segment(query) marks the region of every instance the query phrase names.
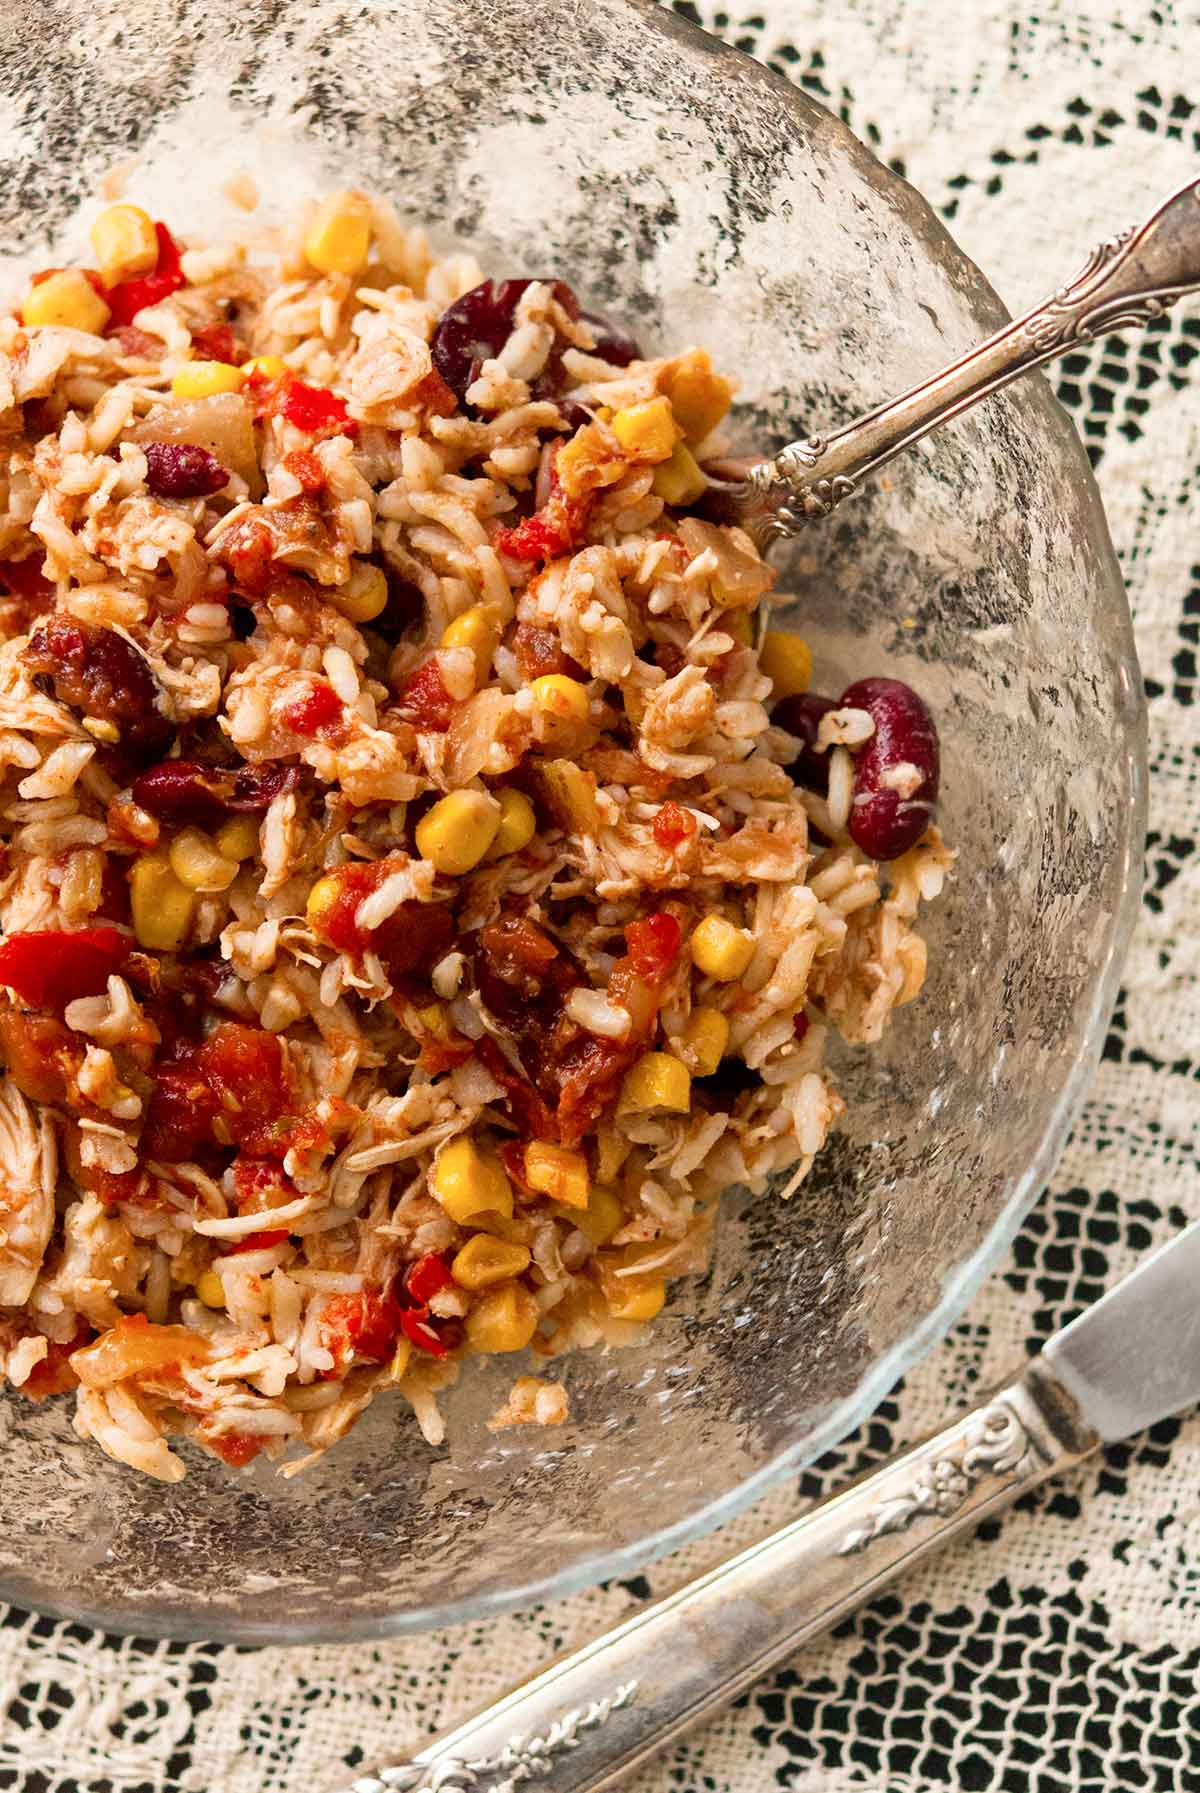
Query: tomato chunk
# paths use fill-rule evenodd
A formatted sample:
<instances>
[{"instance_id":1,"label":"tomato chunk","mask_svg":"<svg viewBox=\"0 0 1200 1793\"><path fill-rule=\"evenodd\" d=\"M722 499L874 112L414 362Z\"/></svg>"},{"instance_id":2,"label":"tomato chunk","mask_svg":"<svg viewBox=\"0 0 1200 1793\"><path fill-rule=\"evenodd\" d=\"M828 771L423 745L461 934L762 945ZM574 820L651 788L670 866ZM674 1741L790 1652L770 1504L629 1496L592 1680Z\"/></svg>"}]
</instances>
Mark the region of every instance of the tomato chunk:
<instances>
[{"instance_id":1,"label":"tomato chunk","mask_svg":"<svg viewBox=\"0 0 1200 1793\"><path fill-rule=\"evenodd\" d=\"M95 927L73 931L41 930L11 935L0 944L0 980L33 1008L60 1010L77 998L99 995L105 990L109 976L119 972L128 958L132 944L129 938L112 927Z\"/></svg>"},{"instance_id":2,"label":"tomato chunk","mask_svg":"<svg viewBox=\"0 0 1200 1793\"><path fill-rule=\"evenodd\" d=\"M322 679L312 685L307 693L285 707L281 713L281 721L294 733L310 738L318 736L328 738L343 731L345 726L345 706L331 685Z\"/></svg>"},{"instance_id":3,"label":"tomato chunk","mask_svg":"<svg viewBox=\"0 0 1200 1793\"><path fill-rule=\"evenodd\" d=\"M629 958L636 973L654 984L665 980L678 955L682 932L679 921L667 911L659 911L642 920L629 923L625 929Z\"/></svg>"},{"instance_id":4,"label":"tomato chunk","mask_svg":"<svg viewBox=\"0 0 1200 1793\"><path fill-rule=\"evenodd\" d=\"M398 694L403 713L418 729L430 732L446 732L459 706L446 687L436 657L431 657L412 673L401 687Z\"/></svg>"},{"instance_id":5,"label":"tomato chunk","mask_svg":"<svg viewBox=\"0 0 1200 1793\"><path fill-rule=\"evenodd\" d=\"M415 1261L409 1268L405 1277L405 1289L415 1305L425 1308L433 1295L437 1293L451 1281L450 1269L441 1254L428 1253Z\"/></svg>"},{"instance_id":6,"label":"tomato chunk","mask_svg":"<svg viewBox=\"0 0 1200 1793\"><path fill-rule=\"evenodd\" d=\"M392 1294L378 1289L367 1289L358 1294L333 1296L321 1315L320 1326L323 1343L336 1360L332 1374L340 1375L355 1361L381 1362L391 1356L403 1322L404 1312Z\"/></svg>"}]
</instances>

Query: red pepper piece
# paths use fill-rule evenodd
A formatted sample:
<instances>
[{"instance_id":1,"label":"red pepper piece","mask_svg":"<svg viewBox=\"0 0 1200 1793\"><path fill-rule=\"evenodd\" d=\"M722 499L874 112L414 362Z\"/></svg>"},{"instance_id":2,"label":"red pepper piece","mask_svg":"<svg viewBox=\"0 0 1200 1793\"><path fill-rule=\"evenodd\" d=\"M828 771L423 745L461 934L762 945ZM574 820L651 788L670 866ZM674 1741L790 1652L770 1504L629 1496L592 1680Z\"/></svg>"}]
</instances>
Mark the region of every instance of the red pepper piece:
<instances>
[{"instance_id":1,"label":"red pepper piece","mask_svg":"<svg viewBox=\"0 0 1200 1793\"><path fill-rule=\"evenodd\" d=\"M446 1357L449 1348L429 1321L429 1311L427 1307L403 1310L400 1319L401 1327L406 1338L417 1348L435 1357Z\"/></svg>"},{"instance_id":2,"label":"red pepper piece","mask_svg":"<svg viewBox=\"0 0 1200 1793\"><path fill-rule=\"evenodd\" d=\"M414 1262L407 1271L405 1278L405 1288L416 1307L427 1308L430 1299L451 1281L451 1273L444 1259L440 1254L428 1253Z\"/></svg>"},{"instance_id":3,"label":"red pepper piece","mask_svg":"<svg viewBox=\"0 0 1200 1793\"><path fill-rule=\"evenodd\" d=\"M154 270L148 274L122 281L103 292L111 313L108 327L110 331L130 324L137 313L144 308L156 304L186 284L181 267L181 252L165 223L155 222L155 229L158 242L158 258Z\"/></svg>"},{"instance_id":4,"label":"red pepper piece","mask_svg":"<svg viewBox=\"0 0 1200 1793\"><path fill-rule=\"evenodd\" d=\"M10 935L0 947L0 982L15 991L20 998L34 1008L61 1010L75 998L99 995L105 990L109 976L119 971L129 956L131 945L129 938L111 926L72 931L42 930Z\"/></svg>"}]
</instances>

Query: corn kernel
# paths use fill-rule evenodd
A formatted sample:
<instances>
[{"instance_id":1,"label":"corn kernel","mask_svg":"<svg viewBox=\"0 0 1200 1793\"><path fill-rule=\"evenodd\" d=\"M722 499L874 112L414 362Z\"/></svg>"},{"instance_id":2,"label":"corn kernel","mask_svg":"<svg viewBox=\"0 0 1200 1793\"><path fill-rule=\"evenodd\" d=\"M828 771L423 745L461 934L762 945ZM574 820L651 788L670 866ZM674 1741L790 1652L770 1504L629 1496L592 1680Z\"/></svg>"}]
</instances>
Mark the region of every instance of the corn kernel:
<instances>
[{"instance_id":1,"label":"corn kernel","mask_svg":"<svg viewBox=\"0 0 1200 1793\"><path fill-rule=\"evenodd\" d=\"M564 674L547 674L534 679L530 687L536 706L553 723L563 725L576 725L586 723L589 717L590 705L586 685Z\"/></svg>"},{"instance_id":2,"label":"corn kernel","mask_svg":"<svg viewBox=\"0 0 1200 1793\"><path fill-rule=\"evenodd\" d=\"M222 393L239 391L245 382L245 376L241 368L223 362L211 360L198 360L184 363L173 376L171 390L174 396L184 399L200 399Z\"/></svg>"},{"instance_id":3,"label":"corn kernel","mask_svg":"<svg viewBox=\"0 0 1200 1793\"><path fill-rule=\"evenodd\" d=\"M461 1224L478 1214L492 1211L509 1218L513 1212L513 1195L511 1185L498 1159L480 1151L470 1139L458 1137L442 1147L435 1160L430 1176L431 1191L450 1217Z\"/></svg>"},{"instance_id":4,"label":"corn kernel","mask_svg":"<svg viewBox=\"0 0 1200 1793\"><path fill-rule=\"evenodd\" d=\"M255 374L269 380L279 379L288 372L287 364L281 356L270 354L254 357L241 364L240 370L247 378Z\"/></svg>"},{"instance_id":5,"label":"corn kernel","mask_svg":"<svg viewBox=\"0 0 1200 1793\"><path fill-rule=\"evenodd\" d=\"M532 1189L574 1209L585 1209L588 1203L589 1177L587 1161L582 1153L541 1141L533 1141L526 1146L524 1160L525 1178Z\"/></svg>"},{"instance_id":6,"label":"corn kernel","mask_svg":"<svg viewBox=\"0 0 1200 1793\"><path fill-rule=\"evenodd\" d=\"M363 194L352 192L341 192L329 196L318 205L305 238L304 250L307 261L320 272L351 275L361 270L368 258L371 233L371 215L369 203Z\"/></svg>"},{"instance_id":7,"label":"corn kernel","mask_svg":"<svg viewBox=\"0 0 1200 1793\"><path fill-rule=\"evenodd\" d=\"M666 1292L666 1280L660 1275L616 1274L621 1269L627 1270L638 1260L627 1251L618 1255L606 1254L599 1264L601 1290L613 1318L634 1322L646 1322L656 1317L664 1305Z\"/></svg>"},{"instance_id":8,"label":"corn kernel","mask_svg":"<svg viewBox=\"0 0 1200 1793\"><path fill-rule=\"evenodd\" d=\"M474 656L477 688L485 685L491 672L492 658L499 643L500 631L494 611L488 605L476 604L452 620L443 632L440 645L444 647L469 649Z\"/></svg>"},{"instance_id":9,"label":"corn kernel","mask_svg":"<svg viewBox=\"0 0 1200 1793\"><path fill-rule=\"evenodd\" d=\"M481 1232L473 1235L456 1254L451 1265L452 1278L462 1287L472 1290L479 1290L520 1275L530 1264L532 1255L528 1246L508 1242Z\"/></svg>"},{"instance_id":10,"label":"corn kernel","mask_svg":"<svg viewBox=\"0 0 1200 1793\"><path fill-rule=\"evenodd\" d=\"M652 491L668 504L679 507L695 503L707 489L707 479L684 441L679 441L668 459L660 463L656 468L652 483Z\"/></svg>"},{"instance_id":11,"label":"corn kernel","mask_svg":"<svg viewBox=\"0 0 1200 1793\"><path fill-rule=\"evenodd\" d=\"M666 1286L664 1278L630 1278L616 1279L610 1286L611 1292L605 1295L612 1318L633 1322L647 1322L657 1317L665 1304Z\"/></svg>"},{"instance_id":12,"label":"corn kernel","mask_svg":"<svg viewBox=\"0 0 1200 1793\"><path fill-rule=\"evenodd\" d=\"M472 790L453 791L433 805L416 826L415 837L418 853L438 871L451 875L463 875L480 863L493 843L499 827L501 812L499 803L486 792Z\"/></svg>"},{"instance_id":13,"label":"corn kernel","mask_svg":"<svg viewBox=\"0 0 1200 1793\"><path fill-rule=\"evenodd\" d=\"M169 858L171 869L182 884L199 893L214 893L224 890L232 883L238 872L238 860L224 856L201 830L189 827L184 829L169 846Z\"/></svg>"},{"instance_id":14,"label":"corn kernel","mask_svg":"<svg viewBox=\"0 0 1200 1793\"><path fill-rule=\"evenodd\" d=\"M722 1012L712 1007L702 1006L693 1009L682 1030L680 1041L681 1055L695 1076L707 1076L713 1074L720 1064L728 1045L730 1030L729 1022Z\"/></svg>"},{"instance_id":15,"label":"corn kernel","mask_svg":"<svg viewBox=\"0 0 1200 1793\"><path fill-rule=\"evenodd\" d=\"M622 1204L613 1191L602 1187L596 1187L591 1190L586 1210L581 1212L565 1207L556 1208L557 1214L580 1231L597 1247L605 1245L624 1223L625 1213Z\"/></svg>"},{"instance_id":16,"label":"corn kernel","mask_svg":"<svg viewBox=\"0 0 1200 1793\"><path fill-rule=\"evenodd\" d=\"M662 374L660 381L663 391L670 400L675 420L689 444L699 443L716 427L729 409L733 393L731 382L713 371L710 357L706 351L697 349L683 355Z\"/></svg>"},{"instance_id":17,"label":"corn kernel","mask_svg":"<svg viewBox=\"0 0 1200 1793\"><path fill-rule=\"evenodd\" d=\"M306 919L310 928L323 938L325 921L333 909L339 894L340 882L334 873L326 873L311 886L306 902Z\"/></svg>"},{"instance_id":18,"label":"corn kernel","mask_svg":"<svg viewBox=\"0 0 1200 1793\"><path fill-rule=\"evenodd\" d=\"M772 680L773 696L776 700L802 694L808 690L812 674L812 655L807 643L800 635L788 631L766 630L759 656L761 671Z\"/></svg>"},{"instance_id":19,"label":"corn kernel","mask_svg":"<svg viewBox=\"0 0 1200 1793\"><path fill-rule=\"evenodd\" d=\"M704 974L722 982L734 981L746 971L754 954L754 941L749 932L736 926L720 915L710 914L698 924L691 937L692 960Z\"/></svg>"},{"instance_id":20,"label":"corn kernel","mask_svg":"<svg viewBox=\"0 0 1200 1793\"><path fill-rule=\"evenodd\" d=\"M513 787L502 787L495 794L500 806L500 823L488 857L495 858L522 851L531 841L536 830L536 815L532 804L525 794Z\"/></svg>"},{"instance_id":21,"label":"corn kernel","mask_svg":"<svg viewBox=\"0 0 1200 1793\"><path fill-rule=\"evenodd\" d=\"M197 901L196 894L178 879L165 852L158 851L138 857L129 876L133 927L140 946L153 951L174 951L182 946L192 925Z\"/></svg>"},{"instance_id":22,"label":"corn kernel","mask_svg":"<svg viewBox=\"0 0 1200 1793\"><path fill-rule=\"evenodd\" d=\"M215 837L218 850L226 857L239 862L253 856L258 850L260 839L260 825L255 816L247 814L232 817L220 827Z\"/></svg>"},{"instance_id":23,"label":"corn kernel","mask_svg":"<svg viewBox=\"0 0 1200 1793\"><path fill-rule=\"evenodd\" d=\"M515 1352L523 1349L530 1343L538 1327L539 1311L533 1296L520 1283L508 1282L489 1288L471 1308L466 1319L466 1337L475 1351L483 1353Z\"/></svg>"},{"instance_id":24,"label":"corn kernel","mask_svg":"<svg viewBox=\"0 0 1200 1793\"><path fill-rule=\"evenodd\" d=\"M618 1113L659 1108L682 1113L689 1112L691 1096L691 1076L686 1066L674 1055L658 1052L647 1052L633 1065L623 1080L618 1106Z\"/></svg>"},{"instance_id":25,"label":"corn kernel","mask_svg":"<svg viewBox=\"0 0 1200 1793\"><path fill-rule=\"evenodd\" d=\"M660 395L618 410L612 418L611 427L627 457L646 463L661 463L669 460L680 437L680 430L673 416L670 399Z\"/></svg>"},{"instance_id":26,"label":"corn kernel","mask_svg":"<svg viewBox=\"0 0 1200 1793\"><path fill-rule=\"evenodd\" d=\"M79 269L63 269L52 274L32 287L24 300L21 311L22 322L29 327L52 326L75 329L91 334L100 334L110 317L110 309Z\"/></svg>"},{"instance_id":27,"label":"corn kernel","mask_svg":"<svg viewBox=\"0 0 1200 1793\"><path fill-rule=\"evenodd\" d=\"M108 285L153 270L158 260L159 246L153 221L143 209L135 205L122 203L109 207L97 217L91 226L89 234L101 274Z\"/></svg>"},{"instance_id":28,"label":"corn kernel","mask_svg":"<svg viewBox=\"0 0 1200 1793\"><path fill-rule=\"evenodd\" d=\"M355 562L348 582L330 592L332 601L342 615L355 624L371 621L378 617L387 606L389 594L387 579L383 569L373 562Z\"/></svg>"},{"instance_id":29,"label":"corn kernel","mask_svg":"<svg viewBox=\"0 0 1200 1793\"><path fill-rule=\"evenodd\" d=\"M213 1309L225 1307L225 1295L222 1281L217 1272L211 1268L204 1271L195 1284L197 1296L204 1305Z\"/></svg>"}]
</instances>

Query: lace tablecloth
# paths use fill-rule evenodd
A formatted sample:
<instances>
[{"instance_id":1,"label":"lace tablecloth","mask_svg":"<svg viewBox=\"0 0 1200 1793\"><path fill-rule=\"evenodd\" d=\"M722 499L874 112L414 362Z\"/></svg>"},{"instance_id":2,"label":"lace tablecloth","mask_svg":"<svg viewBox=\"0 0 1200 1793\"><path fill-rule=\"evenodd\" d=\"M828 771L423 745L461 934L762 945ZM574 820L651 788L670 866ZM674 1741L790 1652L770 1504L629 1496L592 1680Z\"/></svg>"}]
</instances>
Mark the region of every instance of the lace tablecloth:
<instances>
[{"instance_id":1,"label":"lace tablecloth","mask_svg":"<svg viewBox=\"0 0 1200 1793\"><path fill-rule=\"evenodd\" d=\"M561 1650L621 1617L634 1602L699 1570L936 1420L1094 1298L1141 1253L1200 1212L1196 1159L1200 1111L1200 703L1200 308L1192 304L1144 337L1100 343L1063 365L1057 385L1092 454L1131 593L1151 709L1152 823L1144 913L1101 1069L1069 1149L1005 1264L951 1334L843 1449L729 1529L638 1579L497 1622L385 1645L259 1651L114 1639L9 1610L0 1623L0 1787L40 1793L330 1793L409 1749ZM1165 1424L1037 1496L844 1625L633 1784L636 1793L852 1793L1095 1792L1200 1788L1200 1417ZM925 194L1013 308L1042 295L1081 250L1195 171L1200 152L1200 11L1183 0L1038 0L953 0L766 0L743 15L683 4L678 9L760 57L821 99Z\"/></svg>"}]
</instances>

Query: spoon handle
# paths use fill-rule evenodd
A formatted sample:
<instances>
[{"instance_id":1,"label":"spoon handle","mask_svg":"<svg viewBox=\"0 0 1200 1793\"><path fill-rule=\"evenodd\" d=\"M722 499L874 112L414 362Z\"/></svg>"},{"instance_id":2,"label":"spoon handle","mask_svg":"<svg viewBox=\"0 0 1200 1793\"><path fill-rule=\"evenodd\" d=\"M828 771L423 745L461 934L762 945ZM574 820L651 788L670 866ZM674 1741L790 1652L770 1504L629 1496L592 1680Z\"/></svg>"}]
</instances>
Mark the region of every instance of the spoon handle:
<instances>
[{"instance_id":1,"label":"spoon handle","mask_svg":"<svg viewBox=\"0 0 1200 1793\"><path fill-rule=\"evenodd\" d=\"M975 1526L1045 1479L1081 1462L1100 1442L1045 1359L1034 1358L1021 1373L939 1431L795 1520L547 1668L403 1762L360 1777L341 1793L513 1793L519 1783L536 1782L540 1793L599 1793L617 1783L942 1544Z\"/></svg>"},{"instance_id":2,"label":"spoon handle","mask_svg":"<svg viewBox=\"0 0 1200 1793\"><path fill-rule=\"evenodd\" d=\"M945 422L1023 374L1102 334L1146 323L1163 315L1177 297L1200 286L1200 180L1197 176L1172 194L1144 222L1098 244L1072 279L1050 297L918 385L840 429L791 443L770 460L735 468L740 477L725 494L741 512L740 521L761 545L798 533L807 524L824 516L890 459Z\"/></svg>"}]
</instances>

